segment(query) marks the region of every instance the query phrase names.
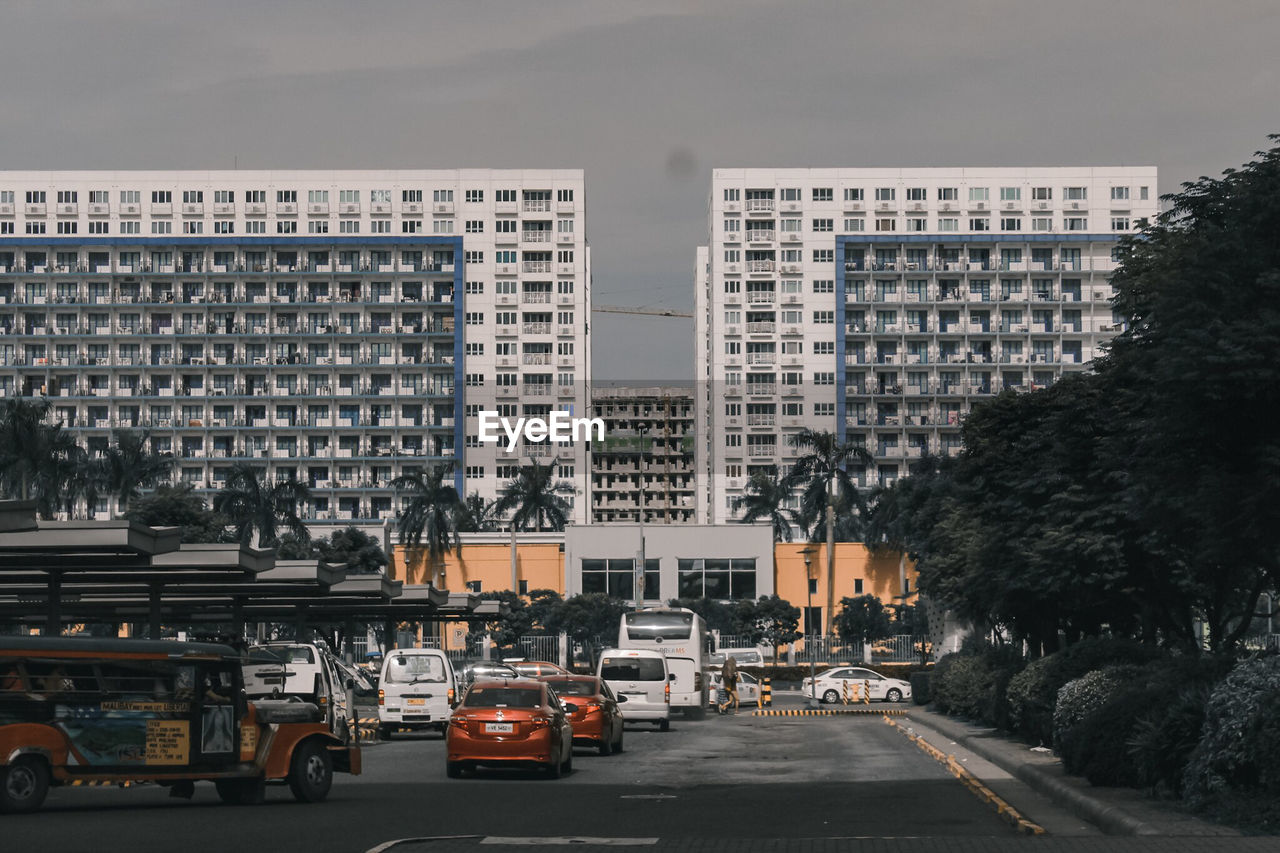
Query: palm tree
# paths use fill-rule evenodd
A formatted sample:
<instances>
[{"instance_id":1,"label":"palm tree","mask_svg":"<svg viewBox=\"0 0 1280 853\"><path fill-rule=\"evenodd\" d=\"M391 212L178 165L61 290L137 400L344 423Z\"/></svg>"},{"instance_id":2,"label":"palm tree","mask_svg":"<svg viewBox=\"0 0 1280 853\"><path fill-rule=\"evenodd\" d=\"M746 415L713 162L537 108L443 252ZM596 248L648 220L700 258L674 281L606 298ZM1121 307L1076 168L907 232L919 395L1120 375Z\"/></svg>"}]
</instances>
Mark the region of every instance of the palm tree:
<instances>
[{"instance_id":1,"label":"palm tree","mask_svg":"<svg viewBox=\"0 0 1280 853\"><path fill-rule=\"evenodd\" d=\"M746 509L739 521L749 524L763 518L769 519L772 525L774 542L791 541L792 535L793 514L784 507L793 492L787 483L778 479L776 466L769 466L768 470L754 472L747 483L745 495L734 499L734 511Z\"/></svg>"},{"instance_id":2,"label":"palm tree","mask_svg":"<svg viewBox=\"0 0 1280 853\"><path fill-rule=\"evenodd\" d=\"M304 542L310 539L309 530L296 513L298 503L311 497L310 489L293 479L267 484L260 481L257 470L248 464L241 463L232 468L225 485L214 498L213 509L226 517L235 528L235 535L242 545L250 544L256 532L259 547L270 548L278 543L282 527Z\"/></svg>"},{"instance_id":3,"label":"palm tree","mask_svg":"<svg viewBox=\"0 0 1280 853\"><path fill-rule=\"evenodd\" d=\"M6 498L36 501L37 510L42 518L49 520L55 516L69 483L73 480L81 455L80 449L71 435L63 431L61 423L47 424L52 407L47 399L28 399L14 398L0 401L0 491Z\"/></svg>"},{"instance_id":4,"label":"palm tree","mask_svg":"<svg viewBox=\"0 0 1280 853\"><path fill-rule=\"evenodd\" d=\"M850 465L870 466L874 460L862 445L850 443L840 443L836 434L828 431L817 431L806 428L791 437L792 446L807 452L798 459L785 481L789 486L801 488L800 505L796 520L811 537L823 522L829 495L838 510L844 508L847 514L865 517L867 513L866 502L847 471Z\"/></svg>"},{"instance_id":5,"label":"palm tree","mask_svg":"<svg viewBox=\"0 0 1280 853\"><path fill-rule=\"evenodd\" d=\"M116 429L114 433L115 444L102 456L103 476L107 490L118 498L120 514L127 512L129 503L138 496L141 488L153 488L171 472L174 462L172 454L154 452L148 448L149 430Z\"/></svg>"},{"instance_id":6,"label":"palm tree","mask_svg":"<svg viewBox=\"0 0 1280 853\"><path fill-rule=\"evenodd\" d=\"M433 583L437 580L437 572L443 572L442 559L447 551L460 549L459 527L467 511L454 486L445 480L452 466L436 465L425 473L417 472L401 475L390 483L396 491L406 493L410 498L398 520L398 531L401 543L411 550L420 550L425 542L429 563L429 577Z\"/></svg>"},{"instance_id":7,"label":"palm tree","mask_svg":"<svg viewBox=\"0 0 1280 853\"><path fill-rule=\"evenodd\" d=\"M565 483L557 483L554 479L554 467L534 461L529 464L520 466L519 473L504 487L501 497L493 504L492 511L496 516L513 510L511 524L517 529L551 530L560 531L564 529L571 507L562 495L575 493L573 487Z\"/></svg>"},{"instance_id":8,"label":"palm tree","mask_svg":"<svg viewBox=\"0 0 1280 853\"><path fill-rule=\"evenodd\" d=\"M493 502L488 502L477 492L473 492L465 498L464 505L465 513L461 520L459 528L461 532L489 532L496 529L496 525L492 516Z\"/></svg>"},{"instance_id":9,"label":"palm tree","mask_svg":"<svg viewBox=\"0 0 1280 853\"><path fill-rule=\"evenodd\" d=\"M851 443L841 443L835 433L806 428L791 437L792 446L807 452L798 459L787 478L789 485L798 486L801 490L798 520L811 539L816 541L828 503L848 517L844 526L856 525L855 518L866 518L868 511L865 501L847 471L850 465L870 466L874 460L863 446ZM834 612L834 535L828 549L827 604L827 632L830 633Z\"/></svg>"}]
</instances>

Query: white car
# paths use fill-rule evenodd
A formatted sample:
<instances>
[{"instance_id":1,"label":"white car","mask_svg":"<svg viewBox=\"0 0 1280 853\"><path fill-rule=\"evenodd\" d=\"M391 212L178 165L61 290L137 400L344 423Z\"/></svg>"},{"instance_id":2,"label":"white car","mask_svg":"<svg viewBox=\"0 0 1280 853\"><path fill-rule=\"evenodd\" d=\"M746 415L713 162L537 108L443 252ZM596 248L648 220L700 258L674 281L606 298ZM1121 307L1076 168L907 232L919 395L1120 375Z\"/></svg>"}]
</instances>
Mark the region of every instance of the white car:
<instances>
[{"instance_id":1,"label":"white car","mask_svg":"<svg viewBox=\"0 0 1280 853\"><path fill-rule=\"evenodd\" d=\"M739 671L737 688L740 706L760 707L760 685L756 677L748 673ZM710 684L709 689L709 707L715 707L718 694L723 685L723 679L721 669L717 667L709 671Z\"/></svg>"},{"instance_id":2,"label":"white car","mask_svg":"<svg viewBox=\"0 0 1280 853\"><path fill-rule=\"evenodd\" d=\"M861 703L865 686L869 691L870 699L897 703L912 697L911 683L900 679L889 678L869 669L857 667L836 667L817 674L816 680L803 678L801 692L806 697L816 696L819 702L827 704L841 703L847 694L850 703Z\"/></svg>"}]
</instances>

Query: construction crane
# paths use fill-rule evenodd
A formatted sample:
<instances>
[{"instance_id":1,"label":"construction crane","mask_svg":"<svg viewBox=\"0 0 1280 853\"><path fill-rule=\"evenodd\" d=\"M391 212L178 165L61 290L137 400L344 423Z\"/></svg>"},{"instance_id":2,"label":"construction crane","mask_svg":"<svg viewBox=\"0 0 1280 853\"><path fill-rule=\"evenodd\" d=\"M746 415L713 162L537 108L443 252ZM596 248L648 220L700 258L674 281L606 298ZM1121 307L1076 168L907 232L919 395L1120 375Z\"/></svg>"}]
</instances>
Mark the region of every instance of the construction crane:
<instances>
[{"instance_id":1,"label":"construction crane","mask_svg":"<svg viewBox=\"0 0 1280 853\"><path fill-rule=\"evenodd\" d=\"M592 313L612 313L681 318L692 318L693 314L689 312L684 312L671 309L626 307L622 306L593 305Z\"/></svg>"}]
</instances>

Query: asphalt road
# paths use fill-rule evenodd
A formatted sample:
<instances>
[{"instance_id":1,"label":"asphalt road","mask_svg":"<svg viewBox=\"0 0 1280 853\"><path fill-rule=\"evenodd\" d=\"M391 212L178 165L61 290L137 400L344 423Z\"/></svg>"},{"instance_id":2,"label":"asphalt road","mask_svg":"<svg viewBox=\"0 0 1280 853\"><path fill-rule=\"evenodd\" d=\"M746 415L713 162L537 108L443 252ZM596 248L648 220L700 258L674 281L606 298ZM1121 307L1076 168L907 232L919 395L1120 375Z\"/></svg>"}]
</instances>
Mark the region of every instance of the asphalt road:
<instances>
[{"instance_id":1,"label":"asphalt road","mask_svg":"<svg viewBox=\"0 0 1280 853\"><path fill-rule=\"evenodd\" d=\"M165 789L55 788L39 814L0 817L0 847L6 850L113 851L350 851L358 853L396 839L448 836L576 837L695 839L822 838L924 836L1012 837L1012 830L972 794L878 718L754 718L745 709L739 716L712 717L700 722L675 720L669 733L639 725L627 728L624 754L601 758L593 750L575 749L574 773L559 781L544 780L532 773L499 770L450 781L445 776L443 743L436 734L406 734L366 749L363 776L338 775L328 801L317 805L295 804L286 787L270 787L265 805L232 807L220 804L211 784L200 784L192 801L169 798Z\"/></svg>"}]
</instances>

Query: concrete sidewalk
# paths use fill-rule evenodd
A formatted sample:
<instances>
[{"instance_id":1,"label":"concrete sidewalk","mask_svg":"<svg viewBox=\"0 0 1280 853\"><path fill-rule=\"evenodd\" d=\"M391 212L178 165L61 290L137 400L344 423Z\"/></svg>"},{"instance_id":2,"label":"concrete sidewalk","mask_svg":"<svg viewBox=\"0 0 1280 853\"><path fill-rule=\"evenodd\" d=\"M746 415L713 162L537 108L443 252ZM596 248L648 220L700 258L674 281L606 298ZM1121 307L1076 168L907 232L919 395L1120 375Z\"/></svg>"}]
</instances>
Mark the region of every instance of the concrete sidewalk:
<instances>
[{"instance_id":1,"label":"concrete sidewalk","mask_svg":"<svg viewBox=\"0 0 1280 853\"><path fill-rule=\"evenodd\" d=\"M1234 829L1201 820L1178 809L1175 804L1153 799L1134 789L1095 787L1083 779L1066 774L1060 760L1049 751L1035 751L1026 744L992 729L950 717L915 706L898 725L914 728L915 732L944 752L957 744L983 758L1065 809L1097 826L1108 835L1206 837L1238 837L1243 834Z\"/></svg>"}]
</instances>

